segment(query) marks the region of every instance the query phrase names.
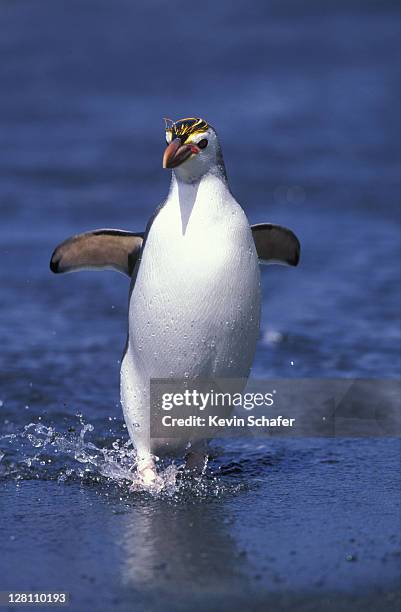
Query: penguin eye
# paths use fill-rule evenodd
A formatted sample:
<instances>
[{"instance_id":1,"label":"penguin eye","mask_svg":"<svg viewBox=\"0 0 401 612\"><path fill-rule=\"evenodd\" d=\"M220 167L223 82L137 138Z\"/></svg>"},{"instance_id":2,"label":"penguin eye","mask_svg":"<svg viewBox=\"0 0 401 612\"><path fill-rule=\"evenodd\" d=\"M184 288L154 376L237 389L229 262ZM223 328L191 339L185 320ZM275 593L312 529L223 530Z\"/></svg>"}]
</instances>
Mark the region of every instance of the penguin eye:
<instances>
[{"instance_id":1,"label":"penguin eye","mask_svg":"<svg viewBox=\"0 0 401 612\"><path fill-rule=\"evenodd\" d=\"M197 143L198 148L202 149L206 148L208 144L208 140L207 139L203 139Z\"/></svg>"}]
</instances>

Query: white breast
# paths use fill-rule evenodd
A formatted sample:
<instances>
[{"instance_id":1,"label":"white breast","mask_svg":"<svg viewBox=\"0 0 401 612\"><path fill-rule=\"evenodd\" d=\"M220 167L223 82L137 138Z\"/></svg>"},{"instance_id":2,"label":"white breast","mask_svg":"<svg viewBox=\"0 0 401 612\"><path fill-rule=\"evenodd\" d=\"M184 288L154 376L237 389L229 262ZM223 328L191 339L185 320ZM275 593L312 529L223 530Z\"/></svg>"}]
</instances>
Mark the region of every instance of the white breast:
<instances>
[{"instance_id":1,"label":"white breast","mask_svg":"<svg viewBox=\"0 0 401 612\"><path fill-rule=\"evenodd\" d=\"M155 219L149 232L131 297L129 311L129 347L136 372L144 380L153 377L247 377L251 366L258 334L260 313L260 280L257 257L250 228L244 213L221 180L216 177L207 177L197 187L173 184L168 200Z\"/></svg>"}]
</instances>

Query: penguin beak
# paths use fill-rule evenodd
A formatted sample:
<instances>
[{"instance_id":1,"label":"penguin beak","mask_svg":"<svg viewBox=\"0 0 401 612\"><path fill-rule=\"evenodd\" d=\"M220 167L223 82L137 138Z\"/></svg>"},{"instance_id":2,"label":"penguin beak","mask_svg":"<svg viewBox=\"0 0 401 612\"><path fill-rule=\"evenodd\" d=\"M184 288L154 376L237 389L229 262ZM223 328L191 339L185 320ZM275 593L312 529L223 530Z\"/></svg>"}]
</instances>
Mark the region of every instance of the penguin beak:
<instances>
[{"instance_id":1,"label":"penguin beak","mask_svg":"<svg viewBox=\"0 0 401 612\"><path fill-rule=\"evenodd\" d=\"M163 158L163 168L174 168L180 165L189 158L192 154L197 154L201 151L196 145L192 144L181 144L181 140L178 138L176 138L168 145L164 153Z\"/></svg>"}]
</instances>

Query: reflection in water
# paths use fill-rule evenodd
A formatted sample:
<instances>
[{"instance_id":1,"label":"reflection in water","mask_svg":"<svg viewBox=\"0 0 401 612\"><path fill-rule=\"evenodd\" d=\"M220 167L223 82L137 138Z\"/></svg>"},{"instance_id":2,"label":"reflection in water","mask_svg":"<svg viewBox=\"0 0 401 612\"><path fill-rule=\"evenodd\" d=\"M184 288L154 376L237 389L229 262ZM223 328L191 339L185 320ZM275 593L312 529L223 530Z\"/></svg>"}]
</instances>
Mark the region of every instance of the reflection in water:
<instances>
[{"instance_id":1,"label":"reflection in water","mask_svg":"<svg viewBox=\"0 0 401 612\"><path fill-rule=\"evenodd\" d=\"M240 564L240 556L233 538L229 531L230 518L222 518L224 511L216 512L209 500L207 504L194 499L180 506L162 502L150 507L145 504L132 510L123 517L120 543L123 550L121 571L124 586L168 589L179 584L180 588L189 590L200 589L205 593L205 589L210 592L227 591L227 584L234 582L241 577ZM215 500L220 505L225 504L222 498Z\"/></svg>"}]
</instances>

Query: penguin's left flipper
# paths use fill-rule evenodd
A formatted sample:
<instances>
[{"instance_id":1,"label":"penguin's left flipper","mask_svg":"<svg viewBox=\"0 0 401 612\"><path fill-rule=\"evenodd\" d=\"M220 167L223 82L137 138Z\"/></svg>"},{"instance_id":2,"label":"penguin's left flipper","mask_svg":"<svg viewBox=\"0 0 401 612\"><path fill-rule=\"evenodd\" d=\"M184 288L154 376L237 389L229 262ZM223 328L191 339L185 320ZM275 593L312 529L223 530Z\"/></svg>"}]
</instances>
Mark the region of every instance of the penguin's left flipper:
<instances>
[{"instance_id":1,"label":"penguin's left flipper","mask_svg":"<svg viewBox=\"0 0 401 612\"><path fill-rule=\"evenodd\" d=\"M281 264L293 266L297 266L300 258L300 243L298 239L292 231L284 227L271 224L257 224L251 226L252 233L255 244L258 257L261 264Z\"/></svg>"},{"instance_id":2,"label":"penguin's left flipper","mask_svg":"<svg viewBox=\"0 0 401 612\"><path fill-rule=\"evenodd\" d=\"M130 277L141 250L144 234L112 229L100 229L71 237L59 245L52 254L49 268L55 273L64 273L88 269L92 270L113 269Z\"/></svg>"}]
</instances>

